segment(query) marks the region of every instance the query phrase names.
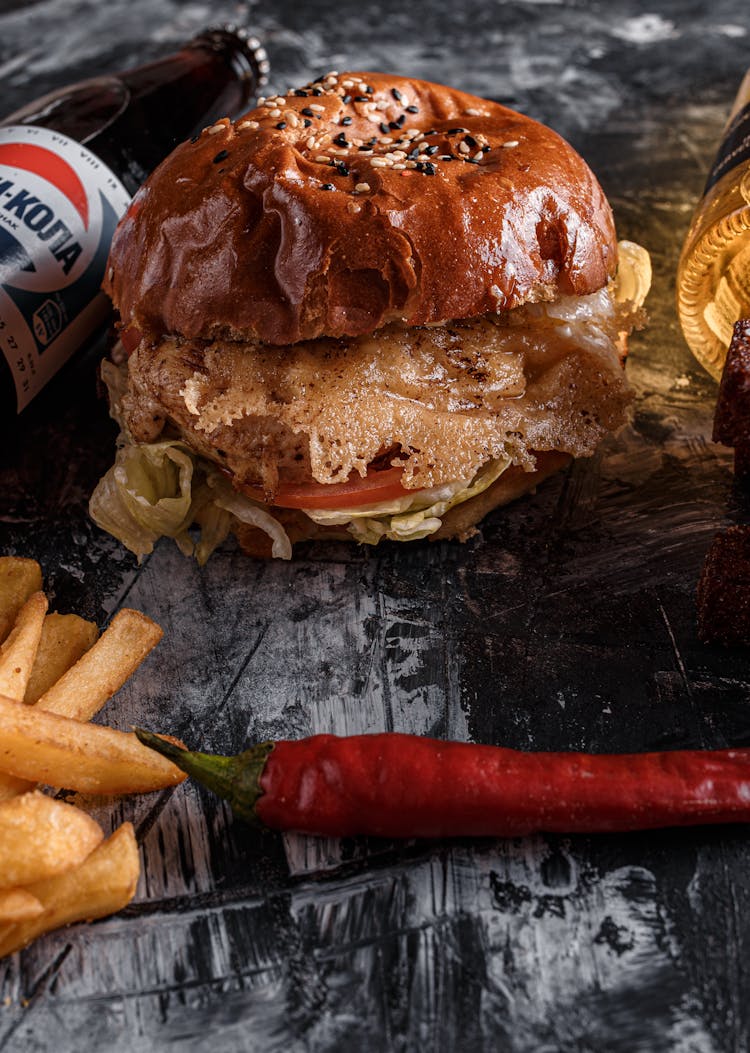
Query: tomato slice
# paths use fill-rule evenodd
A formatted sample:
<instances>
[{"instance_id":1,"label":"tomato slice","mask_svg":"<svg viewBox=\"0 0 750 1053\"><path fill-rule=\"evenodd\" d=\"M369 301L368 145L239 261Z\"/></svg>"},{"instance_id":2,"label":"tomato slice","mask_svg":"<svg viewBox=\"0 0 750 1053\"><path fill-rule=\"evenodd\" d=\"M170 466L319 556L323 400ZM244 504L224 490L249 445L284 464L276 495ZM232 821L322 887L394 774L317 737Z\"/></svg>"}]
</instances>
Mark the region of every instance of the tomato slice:
<instances>
[{"instance_id":1,"label":"tomato slice","mask_svg":"<svg viewBox=\"0 0 750 1053\"><path fill-rule=\"evenodd\" d=\"M346 482L338 484L323 484L315 482L296 484L281 484L272 503L276 507L299 509L333 509L377 503L414 494L419 491L404 488L401 484L402 469L396 467L384 470L372 471L363 478L356 472L352 473ZM241 488L244 493L258 501L265 502L262 489L246 485Z\"/></svg>"}]
</instances>

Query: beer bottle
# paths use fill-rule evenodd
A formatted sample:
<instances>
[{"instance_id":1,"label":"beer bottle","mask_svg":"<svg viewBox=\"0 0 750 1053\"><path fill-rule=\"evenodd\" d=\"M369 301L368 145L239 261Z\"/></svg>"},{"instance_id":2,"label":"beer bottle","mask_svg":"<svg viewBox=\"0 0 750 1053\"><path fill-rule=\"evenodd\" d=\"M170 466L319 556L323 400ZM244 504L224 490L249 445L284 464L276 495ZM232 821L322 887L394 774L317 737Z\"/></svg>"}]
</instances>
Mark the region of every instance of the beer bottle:
<instances>
[{"instance_id":1,"label":"beer bottle","mask_svg":"<svg viewBox=\"0 0 750 1053\"><path fill-rule=\"evenodd\" d=\"M68 359L108 319L109 303L100 290L112 235L133 194L158 163L180 142L220 117L239 113L267 77L268 64L265 52L256 39L232 25L203 31L175 54L122 73L92 78L54 92L0 120L0 425L21 412Z\"/></svg>"}]
</instances>

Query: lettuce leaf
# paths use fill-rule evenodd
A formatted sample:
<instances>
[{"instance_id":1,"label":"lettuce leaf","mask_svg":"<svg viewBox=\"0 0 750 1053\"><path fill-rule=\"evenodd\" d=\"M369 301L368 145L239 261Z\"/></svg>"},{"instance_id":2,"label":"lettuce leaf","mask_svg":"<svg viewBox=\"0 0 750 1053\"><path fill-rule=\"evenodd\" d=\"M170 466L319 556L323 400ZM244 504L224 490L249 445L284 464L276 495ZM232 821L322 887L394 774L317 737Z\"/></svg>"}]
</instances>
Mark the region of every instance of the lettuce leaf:
<instances>
[{"instance_id":1,"label":"lettuce leaf","mask_svg":"<svg viewBox=\"0 0 750 1053\"><path fill-rule=\"evenodd\" d=\"M330 510L304 509L305 514L315 522L324 526L344 526L355 539L366 544L375 545L384 538L397 541L411 541L426 537L440 530L443 515L451 508L483 492L511 465L510 459L500 458L486 463L470 481L460 481L433 488L417 491L412 495L367 506L355 506L351 508Z\"/></svg>"},{"instance_id":2,"label":"lettuce leaf","mask_svg":"<svg viewBox=\"0 0 750 1053\"><path fill-rule=\"evenodd\" d=\"M283 526L258 503L235 492L224 476L211 464L198 456L181 440L169 440L146 444L134 444L123 424L120 401L124 388L122 371L109 361L102 364L102 376L109 390L111 414L121 427L115 463L100 481L89 501L91 519L121 542L140 559L151 553L157 540L164 536L173 538L184 554L194 556L202 566L229 534L234 518L259 528L271 537L273 557L291 559L292 546Z\"/></svg>"}]
</instances>

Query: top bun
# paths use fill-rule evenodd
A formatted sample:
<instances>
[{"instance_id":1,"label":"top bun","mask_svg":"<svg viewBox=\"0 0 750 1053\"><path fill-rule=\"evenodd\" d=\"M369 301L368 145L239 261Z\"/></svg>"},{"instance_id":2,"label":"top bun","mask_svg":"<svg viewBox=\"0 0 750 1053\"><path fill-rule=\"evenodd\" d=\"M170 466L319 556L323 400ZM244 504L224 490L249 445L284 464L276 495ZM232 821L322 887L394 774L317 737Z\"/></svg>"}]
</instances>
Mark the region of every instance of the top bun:
<instances>
[{"instance_id":1,"label":"top bun","mask_svg":"<svg viewBox=\"0 0 750 1053\"><path fill-rule=\"evenodd\" d=\"M331 74L306 88L270 99L233 124L226 118L175 150L158 168L137 195L115 234L105 286L126 325L153 342L168 332L190 339L258 340L279 345L325 336L359 336L398 319L411 326L472 317L563 294L584 295L602 287L616 268L616 240L611 210L595 177L573 148L547 127L496 103L425 81L374 73Z\"/></svg>"}]
</instances>

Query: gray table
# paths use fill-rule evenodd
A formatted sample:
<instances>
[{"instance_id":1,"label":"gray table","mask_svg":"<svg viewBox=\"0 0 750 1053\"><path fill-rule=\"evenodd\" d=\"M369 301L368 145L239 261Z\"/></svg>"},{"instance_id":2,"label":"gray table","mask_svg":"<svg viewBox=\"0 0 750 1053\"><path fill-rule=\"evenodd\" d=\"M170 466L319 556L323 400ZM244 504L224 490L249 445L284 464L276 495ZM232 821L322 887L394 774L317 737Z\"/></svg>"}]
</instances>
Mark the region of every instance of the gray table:
<instances>
[{"instance_id":1,"label":"gray table","mask_svg":"<svg viewBox=\"0 0 750 1053\"><path fill-rule=\"evenodd\" d=\"M330 67L401 70L495 97L553 125L587 156L614 204L620 233L649 247L656 271L648 331L633 341L629 373L637 392L634 421L594 458L577 464L507 511L493 515L471 543L393 546L371 551L341 544L303 548L294 564L248 562L229 543L201 572L166 542L141 566L86 519L86 496L109 461L113 430L94 394L90 363L78 365L0 453L0 550L39 557L56 604L104 622L122 604L141 608L165 626L164 643L102 715L118 727L138 721L220 752L266 737L392 729L528 748L623 750L750 743L747 655L701 646L695 634L694 587L704 552L716 527L744 512L732 490L729 456L708 442L714 387L682 343L672 304L677 251L747 59L750 24L745 0L586 3L396 3L308 2L181 4L164 0L29 0L0 6L0 97L5 111L59 83L163 53L210 20L246 15L268 41L277 91ZM742 827L621 836L394 844L256 835L232 821L227 809L189 783L178 790L98 809L104 825L133 820L141 843L144 872L134 905L115 918L53 934L0 965L0 1050L80 1050L447 1051L711 1053L749 1048L750 845Z\"/></svg>"}]
</instances>

